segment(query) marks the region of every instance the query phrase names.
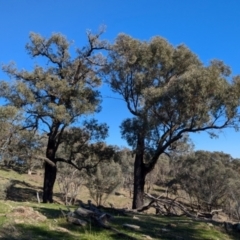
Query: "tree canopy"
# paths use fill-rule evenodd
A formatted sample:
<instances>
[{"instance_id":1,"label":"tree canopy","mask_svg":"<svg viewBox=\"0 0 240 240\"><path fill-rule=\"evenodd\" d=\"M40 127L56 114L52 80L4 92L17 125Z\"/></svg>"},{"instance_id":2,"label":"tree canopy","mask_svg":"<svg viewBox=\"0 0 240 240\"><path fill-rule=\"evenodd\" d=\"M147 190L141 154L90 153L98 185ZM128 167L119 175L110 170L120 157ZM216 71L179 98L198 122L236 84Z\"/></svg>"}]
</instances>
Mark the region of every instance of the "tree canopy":
<instances>
[{"instance_id":1,"label":"tree canopy","mask_svg":"<svg viewBox=\"0 0 240 240\"><path fill-rule=\"evenodd\" d=\"M46 156L48 160L45 165L45 174L43 198L44 202L52 202L52 191L56 176L56 161L57 163L56 153L62 140L63 134L65 129L78 120L81 116L99 111L100 107L101 97L99 92L96 88L102 83L98 73L99 69L104 62L104 57L100 54L96 53L97 50L103 50L106 46L106 42L99 39L102 32L95 35L89 32L87 35L88 43L85 47L76 50L75 57L71 57L70 50L71 43L62 34L53 34L50 38L45 38L39 34L35 33L30 33L30 40L26 47L29 56L37 60L41 57L40 63L44 63L46 65L36 64L32 71L22 70L18 70L14 64L4 65L3 70L15 81L9 82L0 81L0 96L6 98L7 104L23 109L25 119L23 128L35 130L40 129L47 132L48 138ZM65 161L71 164L71 160Z\"/></svg>"},{"instance_id":2,"label":"tree canopy","mask_svg":"<svg viewBox=\"0 0 240 240\"><path fill-rule=\"evenodd\" d=\"M173 46L164 38L157 36L147 41L141 41L125 34L119 34L113 44L100 40L102 31L96 34L87 33L88 43L84 47L75 49L74 54L71 50L71 44L66 37L60 34L54 34L48 38L36 33L31 33L29 43L25 46L29 56L37 61L32 71L26 70L18 70L14 63L3 66L3 71L7 73L13 81L0 81L0 97L6 99L6 106L0 108L0 121L7 120L0 141L1 146L8 144L11 134L7 126L16 127L11 122L15 117L18 110L22 113L23 120L17 129L21 129L26 141L19 141L24 147L25 155L38 145L30 146L27 150L27 144L32 141L38 142L38 134L46 133L47 140L46 147L46 157L41 157L45 162L45 170L43 192L43 202L52 202L53 188L57 172L56 162L65 162L79 169L89 169L97 166L99 162L112 158L114 150L113 146L108 146L102 141L108 136L108 128L106 124L100 124L95 120L83 121L78 127L80 117L101 111L101 95L97 88L101 85L103 76L113 91L121 95L132 117L125 119L120 126L122 136L132 148L135 155L134 165L133 208L137 208L143 206L144 187L147 174L153 170L161 155L165 153L170 156L173 151L177 156L177 151L188 147L188 134L207 130L211 137L217 136L217 131L227 127L233 127L238 129L238 115L240 80L240 76L232 77L231 69L220 60L213 60L207 65L203 64L197 56L188 48L184 45ZM127 164L133 161L129 157ZM108 165L103 163L100 167ZM39 151L40 147L34 150Z\"/></svg>"},{"instance_id":3,"label":"tree canopy","mask_svg":"<svg viewBox=\"0 0 240 240\"><path fill-rule=\"evenodd\" d=\"M123 121L121 128L122 135L133 148L136 154L135 165L135 184L133 208L140 207L143 203L143 189L145 176L153 169L160 155L168 150L171 145L182 138L186 134L190 132L210 131L211 134L216 134L210 130L220 129L231 126L236 128L237 124L234 120L236 116L239 103L239 95L234 84L229 81L231 74L230 68L221 61L213 59L207 67L202 63L195 54L190 51L185 45L179 45L175 47L162 38L157 36L152 38L149 42L139 40L124 34L120 34L116 39L109 54L108 65L104 72L108 74L108 81L113 91L121 95L125 101L128 109L133 116Z\"/></svg>"}]
</instances>

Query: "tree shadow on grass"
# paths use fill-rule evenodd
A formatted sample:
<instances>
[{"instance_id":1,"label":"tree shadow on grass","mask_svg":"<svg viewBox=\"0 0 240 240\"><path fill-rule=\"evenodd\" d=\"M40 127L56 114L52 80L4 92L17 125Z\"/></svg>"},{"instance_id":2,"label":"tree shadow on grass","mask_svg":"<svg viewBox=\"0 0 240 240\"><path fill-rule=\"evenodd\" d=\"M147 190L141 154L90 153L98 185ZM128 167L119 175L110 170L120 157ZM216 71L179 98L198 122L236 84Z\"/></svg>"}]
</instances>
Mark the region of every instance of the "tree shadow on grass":
<instances>
[{"instance_id":1,"label":"tree shadow on grass","mask_svg":"<svg viewBox=\"0 0 240 240\"><path fill-rule=\"evenodd\" d=\"M175 217L160 217L153 215L140 215L136 214L134 218L128 218L121 216L117 217L114 223L115 227L121 226L125 223L140 226L140 228L136 231L141 235L146 235L151 237L155 239L159 239L168 240L174 239L195 240L212 239L213 236L219 239L227 239L227 235L233 240L239 240L239 233L233 233L227 234L221 224L215 224L209 225L205 223L198 221L194 221L189 218ZM128 232L132 230L127 230Z\"/></svg>"},{"instance_id":2,"label":"tree shadow on grass","mask_svg":"<svg viewBox=\"0 0 240 240\"><path fill-rule=\"evenodd\" d=\"M7 189L6 192L7 192L6 196L6 200L9 200L19 202L31 201L32 202L37 202L37 192L39 192L41 196L41 192L40 188L36 188L36 187L30 184L23 181L15 180L11 180L11 184L10 185Z\"/></svg>"},{"instance_id":3,"label":"tree shadow on grass","mask_svg":"<svg viewBox=\"0 0 240 240\"><path fill-rule=\"evenodd\" d=\"M62 223L58 225L60 226L67 229L71 231L76 231L80 233L81 234L82 232L81 240L88 240L90 235L92 240L94 236L98 236L98 240L99 238L99 236L103 236L103 239L105 239L106 235L110 237L107 238L112 237L109 239L118 240L137 240L140 238L135 238L125 233L126 234L117 233L111 230L107 229L94 225L88 224L88 226L82 227L69 223L65 222L67 223ZM107 233L105 236L104 232L108 232Z\"/></svg>"},{"instance_id":4,"label":"tree shadow on grass","mask_svg":"<svg viewBox=\"0 0 240 240\"><path fill-rule=\"evenodd\" d=\"M0 168L2 171L9 172L11 171L11 169L5 166L1 165Z\"/></svg>"},{"instance_id":5,"label":"tree shadow on grass","mask_svg":"<svg viewBox=\"0 0 240 240\"><path fill-rule=\"evenodd\" d=\"M0 239L9 240L32 240L30 239L39 240L37 239L46 240L60 240L58 239L67 240L75 240L79 239L79 236L75 236L72 234L66 229L66 232L62 231L60 231L57 229L49 230L47 227L45 228L41 226L26 225L22 224L17 224L19 225L14 226L14 234L13 232L5 231L0 231Z\"/></svg>"},{"instance_id":6,"label":"tree shadow on grass","mask_svg":"<svg viewBox=\"0 0 240 240\"><path fill-rule=\"evenodd\" d=\"M49 219L54 219L58 218L63 217L62 213L61 213L60 209L49 208L41 207L33 207L33 209L39 212L43 215L47 217Z\"/></svg>"}]
</instances>

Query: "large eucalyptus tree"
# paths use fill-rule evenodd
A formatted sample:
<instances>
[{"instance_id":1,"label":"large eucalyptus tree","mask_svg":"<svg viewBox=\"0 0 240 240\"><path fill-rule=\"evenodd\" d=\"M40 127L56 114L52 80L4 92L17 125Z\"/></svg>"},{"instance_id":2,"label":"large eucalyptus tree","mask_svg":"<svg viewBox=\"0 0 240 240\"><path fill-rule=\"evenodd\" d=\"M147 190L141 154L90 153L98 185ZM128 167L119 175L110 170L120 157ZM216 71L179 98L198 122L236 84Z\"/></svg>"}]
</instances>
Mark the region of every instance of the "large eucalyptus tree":
<instances>
[{"instance_id":1,"label":"large eucalyptus tree","mask_svg":"<svg viewBox=\"0 0 240 240\"><path fill-rule=\"evenodd\" d=\"M125 101L128 109L133 116L123 121L121 128L122 135L133 148L135 152L134 175L134 187L133 208L138 208L143 204L145 177L154 167L160 155L165 152L188 133L220 129L230 126L234 126L234 118L237 112L237 107L239 103L236 89L232 83L228 80L231 74L230 69L221 61L214 60L207 67L202 63L195 54L190 51L185 45L173 46L164 39L160 37L154 37L148 42L138 40L124 34L120 34L116 39L109 54L109 59L108 67L104 70L108 75L108 81L113 91L121 95Z\"/></svg>"},{"instance_id":2,"label":"large eucalyptus tree","mask_svg":"<svg viewBox=\"0 0 240 240\"><path fill-rule=\"evenodd\" d=\"M25 118L24 128L31 129L42 129L47 131L48 141L46 151L46 155L45 170L43 192L43 202L53 202L53 187L55 182L57 170L56 164L59 160L64 161L64 159L58 159L56 156L57 149L62 141L64 130L79 119L79 117L96 112L100 110L100 93L95 89L101 84L101 80L98 75L98 71L104 60L101 54L99 54L95 51L106 48L106 42L99 40L100 34L94 35L90 33L87 34L89 44L81 49L77 49L72 58L70 55L70 43L62 34L54 34L49 38L45 38L40 35L35 33L30 33L30 42L26 45L26 49L29 55L37 61L40 57L40 64L35 65L32 71L23 70L19 70L12 64L6 65L2 68L15 81L11 82L2 81L0 84L0 96L6 98L8 105L12 105L23 109ZM66 159L66 162L72 164L72 159Z\"/></svg>"}]
</instances>

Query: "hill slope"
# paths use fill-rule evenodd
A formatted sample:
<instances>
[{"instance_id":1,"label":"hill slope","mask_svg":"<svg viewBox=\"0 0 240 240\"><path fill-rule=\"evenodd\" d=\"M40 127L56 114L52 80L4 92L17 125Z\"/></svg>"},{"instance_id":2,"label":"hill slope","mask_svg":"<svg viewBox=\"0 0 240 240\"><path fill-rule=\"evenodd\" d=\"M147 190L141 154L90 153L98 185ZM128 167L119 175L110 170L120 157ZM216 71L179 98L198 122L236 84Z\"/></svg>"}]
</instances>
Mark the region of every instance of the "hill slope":
<instances>
[{"instance_id":1,"label":"hill slope","mask_svg":"<svg viewBox=\"0 0 240 240\"><path fill-rule=\"evenodd\" d=\"M61 212L60 208L66 210L66 207L60 203L48 204L37 203L36 191L41 195L41 185L42 177L39 175L31 176L24 174L19 174L13 171L0 170L0 179L1 183L0 193L0 197L6 199L0 200L0 239L12 240L16 239L21 240L26 239L60 239L73 240L77 239L86 240L94 240L135 239L177 239L202 240L206 239L219 240L229 240L240 239L239 235L227 234L221 223L209 223L198 221L185 217L166 217L149 214L128 214L127 216L118 214L114 209L104 208L104 211L110 212L115 218L108 224L113 228L124 234L124 235L117 234L116 232L98 227L93 224L89 224L85 227L80 227L67 222ZM111 199L121 207L131 199L114 196ZM130 224L139 226L139 230L134 230L123 228L122 224ZM89 197L86 191L84 190L83 202ZM56 186L56 199L59 199L59 193ZM5 194L3 191L7 186L7 191ZM70 209L76 209L76 206Z\"/></svg>"}]
</instances>

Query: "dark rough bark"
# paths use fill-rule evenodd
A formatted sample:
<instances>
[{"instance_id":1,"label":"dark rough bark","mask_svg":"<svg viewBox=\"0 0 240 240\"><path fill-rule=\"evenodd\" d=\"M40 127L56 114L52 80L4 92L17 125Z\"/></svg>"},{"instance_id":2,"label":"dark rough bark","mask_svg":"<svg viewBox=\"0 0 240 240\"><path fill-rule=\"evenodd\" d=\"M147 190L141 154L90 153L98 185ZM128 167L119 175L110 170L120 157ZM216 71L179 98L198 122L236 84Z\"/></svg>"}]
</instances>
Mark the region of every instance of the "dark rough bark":
<instances>
[{"instance_id":1,"label":"dark rough bark","mask_svg":"<svg viewBox=\"0 0 240 240\"><path fill-rule=\"evenodd\" d=\"M145 179L146 175L145 168L143 160L144 152L144 140L138 140L137 152L135 157L134 170L134 187L133 200L132 209L136 209L142 207L144 203L143 198L144 200L144 193Z\"/></svg>"},{"instance_id":2,"label":"dark rough bark","mask_svg":"<svg viewBox=\"0 0 240 240\"><path fill-rule=\"evenodd\" d=\"M53 165L52 165L47 162L45 162L45 172L44 176L43 195L43 203L53 203L53 189L56 178L57 171L55 157L56 149L56 145L55 141L51 139L51 136L48 143L46 154L46 156L51 162L52 160Z\"/></svg>"},{"instance_id":3,"label":"dark rough bark","mask_svg":"<svg viewBox=\"0 0 240 240\"><path fill-rule=\"evenodd\" d=\"M43 203L52 203L53 201L53 189L56 178L56 175L57 171L56 166L52 166L48 163L46 161L45 166L44 182L43 191Z\"/></svg>"}]
</instances>

